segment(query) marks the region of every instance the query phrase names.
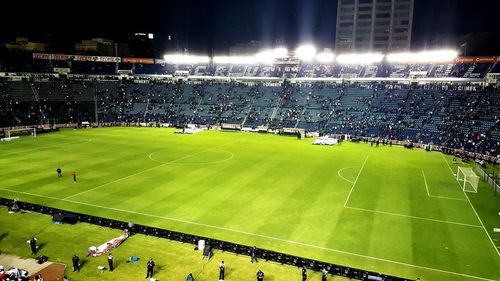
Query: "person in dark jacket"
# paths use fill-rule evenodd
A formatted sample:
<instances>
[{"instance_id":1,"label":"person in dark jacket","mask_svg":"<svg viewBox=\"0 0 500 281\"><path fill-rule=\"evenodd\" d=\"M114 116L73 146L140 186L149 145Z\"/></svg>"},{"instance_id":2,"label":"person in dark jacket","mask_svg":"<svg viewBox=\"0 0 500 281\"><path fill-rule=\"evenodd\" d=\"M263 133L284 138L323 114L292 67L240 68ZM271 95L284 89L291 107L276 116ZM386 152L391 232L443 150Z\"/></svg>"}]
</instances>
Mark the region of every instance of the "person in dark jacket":
<instances>
[{"instance_id":1,"label":"person in dark jacket","mask_svg":"<svg viewBox=\"0 0 500 281\"><path fill-rule=\"evenodd\" d=\"M153 276L153 271L155 266L155 262L154 262L153 258L149 258L151 259L147 262L147 274L146 279L148 278L152 278Z\"/></svg>"},{"instance_id":2,"label":"person in dark jacket","mask_svg":"<svg viewBox=\"0 0 500 281\"><path fill-rule=\"evenodd\" d=\"M79 273L80 269L80 260L78 256L74 255L73 256L72 258L73 272L78 271Z\"/></svg>"}]
</instances>

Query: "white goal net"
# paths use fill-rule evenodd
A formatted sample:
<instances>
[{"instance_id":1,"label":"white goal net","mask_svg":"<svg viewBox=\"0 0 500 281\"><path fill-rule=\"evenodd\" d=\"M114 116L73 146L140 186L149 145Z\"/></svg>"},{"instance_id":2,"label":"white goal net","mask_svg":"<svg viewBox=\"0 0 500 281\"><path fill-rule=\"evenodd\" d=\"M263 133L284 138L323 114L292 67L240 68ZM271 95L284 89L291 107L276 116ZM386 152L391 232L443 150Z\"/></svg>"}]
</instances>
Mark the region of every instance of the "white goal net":
<instances>
[{"instance_id":1,"label":"white goal net","mask_svg":"<svg viewBox=\"0 0 500 281\"><path fill-rule=\"evenodd\" d=\"M458 167L457 176L457 180L464 191L467 192L477 193L478 192L478 188L479 178L472 169L473 168L465 167Z\"/></svg>"},{"instance_id":2,"label":"white goal net","mask_svg":"<svg viewBox=\"0 0 500 281\"><path fill-rule=\"evenodd\" d=\"M8 141L12 140L17 139L23 136L29 136L36 137L36 128L23 128L19 129L5 130L5 137L0 140L2 141Z\"/></svg>"}]
</instances>

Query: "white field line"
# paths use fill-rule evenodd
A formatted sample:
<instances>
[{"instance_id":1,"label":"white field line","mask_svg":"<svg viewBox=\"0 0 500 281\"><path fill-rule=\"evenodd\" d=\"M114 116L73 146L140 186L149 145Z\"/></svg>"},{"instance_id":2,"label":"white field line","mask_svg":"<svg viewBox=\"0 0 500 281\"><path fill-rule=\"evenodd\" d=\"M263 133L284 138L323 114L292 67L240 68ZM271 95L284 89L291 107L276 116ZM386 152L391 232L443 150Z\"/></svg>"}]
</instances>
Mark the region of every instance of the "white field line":
<instances>
[{"instance_id":1,"label":"white field line","mask_svg":"<svg viewBox=\"0 0 500 281\"><path fill-rule=\"evenodd\" d=\"M230 155L230 156L224 159L213 161L206 162L190 163L185 163L175 164L178 165L190 165L188 166L194 165L198 165L217 164L222 163L231 160L233 157L234 159L234 154L231 152L226 150L218 149L214 148L209 150L214 150L221 151ZM173 164L173 163L161 161L154 158L153 155L161 151L162 150L160 150L149 154L148 157L150 160L156 162L164 164Z\"/></svg>"},{"instance_id":2,"label":"white field line","mask_svg":"<svg viewBox=\"0 0 500 281\"><path fill-rule=\"evenodd\" d=\"M424 180L425 186L426 188L428 197L444 199L460 201L468 201L465 199L457 198L442 196L435 196L430 194L428 187L428 183L427 183L425 174L423 170L422 169L422 173Z\"/></svg>"},{"instance_id":3,"label":"white field line","mask_svg":"<svg viewBox=\"0 0 500 281\"><path fill-rule=\"evenodd\" d=\"M345 167L339 170L338 171L337 173L340 178L352 184L353 182L354 184L354 182L342 176L340 172L347 169L356 168L360 166L351 166L349 167Z\"/></svg>"},{"instance_id":4,"label":"white field line","mask_svg":"<svg viewBox=\"0 0 500 281\"><path fill-rule=\"evenodd\" d=\"M443 159L450 169L450 170L452 173L453 178L457 181L457 183L465 196L481 225L486 234L486 235L490 241L498 256L500 256L500 252L498 248L493 241L490 235L486 229L480 217L474 207L465 191L463 190L458 181L455 177L453 171L443 155L441 153L441 155Z\"/></svg>"},{"instance_id":5,"label":"white field line","mask_svg":"<svg viewBox=\"0 0 500 281\"><path fill-rule=\"evenodd\" d=\"M368 158L368 155L367 155L363 163L353 184L344 204L344 207L346 207L352 193L357 182L362 171L363 170Z\"/></svg>"},{"instance_id":6,"label":"white field line","mask_svg":"<svg viewBox=\"0 0 500 281\"><path fill-rule=\"evenodd\" d=\"M424 180L426 189L428 197L431 197L428 189L428 185L426 179L424 171L422 169L422 173Z\"/></svg>"},{"instance_id":7,"label":"white field line","mask_svg":"<svg viewBox=\"0 0 500 281\"><path fill-rule=\"evenodd\" d=\"M480 280L491 281L495 281L495 280L477 276L465 274L417 265L371 256L325 247L294 241L276 237L258 234L240 230L217 226L168 217L149 214L128 210L103 206L71 200L58 198L56 197L41 195L31 193L0 188L0 190L4 190L10 192L24 194L32 196L56 200L63 201L76 204L83 205L126 213L156 218L164 220L179 222L194 225L237 233L252 236L298 245L322 250L339 253L346 255L354 256L374 260L395 264L422 269L437 272Z\"/></svg>"},{"instance_id":8,"label":"white field line","mask_svg":"<svg viewBox=\"0 0 500 281\"><path fill-rule=\"evenodd\" d=\"M163 162L165 163L146 169L141 171L121 178L114 180L84 191L65 197L63 200L75 197L89 192L104 186L118 182L129 178L149 171L160 167L169 164L189 158L197 155L205 151L206 151L206 149L192 154L167 162Z\"/></svg>"},{"instance_id":9,"label":"white field line","mask_svg":"<svg viewBox=\"0 0 500 281\"><path fill-rule=\"evenodd\" d=\"M445 158L441 152L441 156L444 161L447 165L450 171L453 175L455 174L452 169L448 162Z\"/></svg>"},{"instance_id":10,"label":"white field line","mask_svg":"<svg viewBox=\"0 0 500 281\"><path fill-rule=\"evenodd\" d=\"M167 162L164 162L163 164L152 167L136 173L134 174L129 175L115 180L95 187L85 191L68 196L62 199L67 199L72 198L85 193L92 191L96 189L113 183L118 182L137 175L154 169L165 165L175 163L176 161L180 161L197 155L211 149L217 149L217 147L214 148L208 148L192 154ZM228 143L218 146L218 147L222 147L232 143ZM235 155L231 153L233 157Z\"/></svg>"},{"instance_id":11,"label":"white field line","mask_svg":"<svg viewBox=\"0 0 500 281\"><path fill-rule=\"evenodd\" d=\"M383 211L372 210L368 209L360 208L356 207L346 206L345 208L357 210L367 212L377 213L382 214L409 218L423 220L441 223L459 225L468 227L481 228L481 225L477 225L464 223L449 221L440 220L436 219L422 217L416 216L406 215L402 214Z\"/></svg>"},{"instance_id":12,"label":"white field line","mask_svg":"<svg viewBox=\"0 0 500 281\"><path fill-rule=\"evenodd\" d=\"M92 141L92 139L88 139L84 141L82 141L71 143L62 143L60 144L47 146L35 147L32 149L19 151L15 151L10 153L3 153L2 156L5 156L19 154L28 152L37 151L41 149L48 148L64 146L68 146L82 144L87 143Z\"/></svg>"}]
</instances>

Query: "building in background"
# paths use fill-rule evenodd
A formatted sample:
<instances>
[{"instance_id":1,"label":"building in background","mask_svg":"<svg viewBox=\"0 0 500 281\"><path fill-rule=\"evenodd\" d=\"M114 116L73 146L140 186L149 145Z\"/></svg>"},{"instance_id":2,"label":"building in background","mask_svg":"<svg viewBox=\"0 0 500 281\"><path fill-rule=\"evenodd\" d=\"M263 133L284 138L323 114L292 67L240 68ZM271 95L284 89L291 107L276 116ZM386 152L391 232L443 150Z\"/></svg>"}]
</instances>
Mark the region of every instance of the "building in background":
<instances>
[{"instance_id":1,"label":"building in background","mask_svg":"<svg viewBox=\"0 0 500 281\"><path fill-rule=\"evenodd\" d=\"M100 38L94 38L89 40L83 40L79 43L75 43L75 53L81 55L88 55L111 56L130 56L130 48L127 44L119 43L115 41L110 39Z\"/></svg>"},{"instance_id":2,"label":"building in background","mask_svg":"<svg viewBox=\"0 0 500 281\"><path fill-rule=\"evenodd\" d=\"M109 39L101 38L95 38L88 40L83 40L79 43L75 43L75 48L76 54L89 55L113 56L114 52L114 41Z\"/></svg>"},{"instance_id":3,"label":"building in background","mask_svg":"<svg viewBox=\"0 0 500 281\"><path fill-rule=\"evenodd\" d=\"M187 53L188 51L188 45L184 35L180 33L170 33L166 34L162 34L158 44L160 46L159 49L162 50L167 53Z\"/></svg>"},{"instance_id":4,"label":"building in background","mask_svg":"<svg viewBox=\"0 0 500 281\"><path fill-rule=\"evenodd\" d=\"M229 48L229 55L232 56L245 55L254 54L258 53L261 49L262 47L262 43L261 41L251 40L250 42L244 43L238 43L234 45Z\"/></svg>"},{"instance_id":5,"label":"building in background","mask_svg":"<svg viewBox=\"0 0 500 281\"><path fill-rule=\"evenodd\" d=\"M14 41L12 41L8 43L4 44L5 48L9 50L23 51L36 52L45 52L46 49L48 44L46 43L32 42L27 39L29 38L19 37Z\"/></svg>"},{"instance_id":6,"label":"building in background","mask_svg":"<svg viewBox=\"0 0 500 281\"><path fill-rule=\"evenodd\" d=\"M412 24L414 0L338 0L338 7L336 29L336 40L335 44L337 53L360 52L376 52L399 51L405 51L410 49Z\"/></svg>"}]
</instances>

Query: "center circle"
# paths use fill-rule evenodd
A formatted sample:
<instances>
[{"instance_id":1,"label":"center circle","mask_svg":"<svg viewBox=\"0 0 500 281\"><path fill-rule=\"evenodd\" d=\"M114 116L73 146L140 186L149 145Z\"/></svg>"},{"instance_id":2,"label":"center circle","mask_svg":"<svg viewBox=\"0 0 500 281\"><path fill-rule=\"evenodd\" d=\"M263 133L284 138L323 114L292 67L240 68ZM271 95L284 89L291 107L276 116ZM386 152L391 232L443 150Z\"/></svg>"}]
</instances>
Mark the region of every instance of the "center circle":
<instances>
[{"instance_id":1,"label":"center circle","mask_svg":"<svg viewBox=\"0 0 500 281\"><path fill-rule=\"evenodd\" d=\"M148 157L152 161L164 164L179 165L193 165L214 164L224 162L229 160L233 158L234 154L228 151L214 148L215 149L209 149L199 152L197 152L179 157L174 159L171 158L172 156L170 152L166 150L162 150L151 153Z\"/></svg>"}]
</instances>

